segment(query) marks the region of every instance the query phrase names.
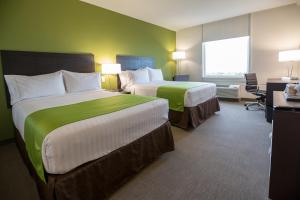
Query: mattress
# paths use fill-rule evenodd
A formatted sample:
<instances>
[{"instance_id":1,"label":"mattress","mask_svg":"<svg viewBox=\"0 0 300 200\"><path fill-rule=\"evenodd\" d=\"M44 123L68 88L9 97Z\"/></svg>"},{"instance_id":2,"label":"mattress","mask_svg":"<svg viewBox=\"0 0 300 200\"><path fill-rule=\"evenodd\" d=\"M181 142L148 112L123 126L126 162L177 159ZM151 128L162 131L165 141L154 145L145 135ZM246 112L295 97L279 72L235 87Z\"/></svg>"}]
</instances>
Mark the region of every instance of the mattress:
<instances>
[{"instance_id":1,"label":"mattress","mask_svg":"<svg viewBox=\"0 0 300 200\"><path fill-rule=\"evenodd\" d=\"M69 124L56 129L48 134L44 140L42 146L42 157L45 170L51 174L63 174L85 163L99 158L115 150L132 142L164 124L168 119L168 101L161 99L156 100L111 113ZM99 90L94 91L75 93L58 96L45 97L26 100L19 102L13 106L12 111L14 124L24 140L24 125L26 117L30 114L36 111L47 108L71 104L95 99L108 97L122 94L118 93Z\"/></svg>"},{"instance_id":2,"label":"mattress","mask_svg":"<svg viewBox=\"0 0 300 200\"><path fill-rule=\"evenodd\" d=\"M184 105L186 107L193 107L206 101L216 96L216 84L212 83L202 82L198 82L202 84L198 87L195 87L187 90L185 94ZM157 81L153 82L140 84L135 84L125 89L128 91L132 93L132 94L148 96L156 96L157 90L159 86L168 85L173 85L178 84L183 82L173 81Z\"/></svg>"}]
</instances>

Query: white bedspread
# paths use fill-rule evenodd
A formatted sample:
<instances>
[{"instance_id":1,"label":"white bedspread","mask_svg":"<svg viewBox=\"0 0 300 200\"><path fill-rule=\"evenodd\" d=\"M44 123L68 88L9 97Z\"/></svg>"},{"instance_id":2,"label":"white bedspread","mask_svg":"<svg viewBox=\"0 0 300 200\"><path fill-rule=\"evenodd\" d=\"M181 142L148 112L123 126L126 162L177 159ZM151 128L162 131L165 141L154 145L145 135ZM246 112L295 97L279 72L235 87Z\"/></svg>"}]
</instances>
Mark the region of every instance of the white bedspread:
<instances>
[{"instance_id":1,"label":"white bedspread","mask_svg":"<svg viewBox=\"0 0 300 200\"><path fill-rule=\"evenodd\" d=\"M212 83L200 82L201 86L192 88L187 90L185 94L184 105L186 107L193 107L206 101L216 96L216 84ZM132 94L148 96L156 96L157 90L159 86L168 85L172 85L177 84L183 82L171 81L155 81L157 82L153 82L141 84L135 84L125 90L129 90Z\"/></svg>"},{"instance_id":2,"label":"white bedspread","mask_svg":"<svg viewBox=\"0 0 300 200\"><path fill-rule=\"evenodd\" d=\"M48 173L55 174L62 174L67 172L86 162L99 158L139 138L157 128L163 124L168 120L168 104L166 100L159 99L119 111L69 124L59 128L53 131L46 136L42 145L42 156L45 169ZM64 105L90 100L112 96L121 94L101 90L95 91L68 94L61 96L39 98L28 100L24 100L14 105L12 109L14 123L24 139L24 125L26 117L30 114L41 109Z\"/></svg>"}]
</instances>

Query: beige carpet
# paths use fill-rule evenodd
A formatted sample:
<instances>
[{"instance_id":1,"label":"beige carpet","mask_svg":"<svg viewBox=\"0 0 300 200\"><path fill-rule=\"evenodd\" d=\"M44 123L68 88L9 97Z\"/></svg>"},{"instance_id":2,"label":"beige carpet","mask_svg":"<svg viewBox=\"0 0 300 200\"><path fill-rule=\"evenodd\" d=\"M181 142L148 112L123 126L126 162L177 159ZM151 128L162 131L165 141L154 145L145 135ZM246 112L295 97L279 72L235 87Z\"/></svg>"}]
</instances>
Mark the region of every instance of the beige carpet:
<instances>
[{"instance_id":1,"label":"beige carpet","mask_svg":"<svg viewBox=\"0 0 300 200\"><path fill-rule=\"evenodd\" d=\"M111 199L116 200L139 200L143 199L148 200L159 200L170 199L179 200L183 199L192 200L213 200L217 199L224 200L262 200L267 199L268 185L269 162L268 149L270 143L268 135L271 130L271 125L265 122L263 111L246 111L242 104L234 103L223 103L221 105L221 111L212 117L195 130L187 132L177 128L173 128L176 150L163 156L135 177L112 196ZM0 146L0 199L4 200L9 199L16 199L33 200L37 199L37 193L34 184L26 170L17 151L14 143Z\"/></svg>"}]
</instances>

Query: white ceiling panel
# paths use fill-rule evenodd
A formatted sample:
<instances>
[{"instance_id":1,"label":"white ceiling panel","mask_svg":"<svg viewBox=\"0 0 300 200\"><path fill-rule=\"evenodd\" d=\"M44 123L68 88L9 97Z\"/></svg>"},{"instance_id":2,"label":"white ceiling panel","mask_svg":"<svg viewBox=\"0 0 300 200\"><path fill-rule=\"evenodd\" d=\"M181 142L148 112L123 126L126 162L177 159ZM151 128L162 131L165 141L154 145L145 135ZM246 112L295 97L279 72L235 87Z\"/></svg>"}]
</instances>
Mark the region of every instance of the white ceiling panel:
<instances>
[{"instance_id":1,"label":"white ceiling panel","mask_svg":"<svg viewBox=\"0 0 300 200\"><path fill-rule=\"evenodd\" d=\"M300 0L80 0L82 1L120 13L140 20L161 26L173 30L178 30L197 25L228 18L250 13L263 10L282 6L298 2Z\"/></svg>"}]
</instances>

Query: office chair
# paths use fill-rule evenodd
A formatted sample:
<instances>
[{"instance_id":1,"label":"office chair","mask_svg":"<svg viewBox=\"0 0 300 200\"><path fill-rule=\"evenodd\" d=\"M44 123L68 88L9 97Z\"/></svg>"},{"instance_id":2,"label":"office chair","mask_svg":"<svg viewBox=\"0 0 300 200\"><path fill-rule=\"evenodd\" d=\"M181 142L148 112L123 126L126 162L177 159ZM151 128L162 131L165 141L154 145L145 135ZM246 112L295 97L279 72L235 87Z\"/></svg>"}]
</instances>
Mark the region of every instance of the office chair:
<instances>
[{"instance_id":1,"label":"office chair","mask_svg":"<svg viewBox=\"0 0 300 200\"><path fill-rule=\"evenodd\" d=\"M257 106L259 110L264 110L265 108L266 91L260 90L259 90L257 78L255 73L247 73L246 75L245 73L246 84L245 88L247 92L252 94L256 96L256 102L246 102L245 105L247 110L249 110L249 107L253 106Z\"/></svg>"}]
</instances>

